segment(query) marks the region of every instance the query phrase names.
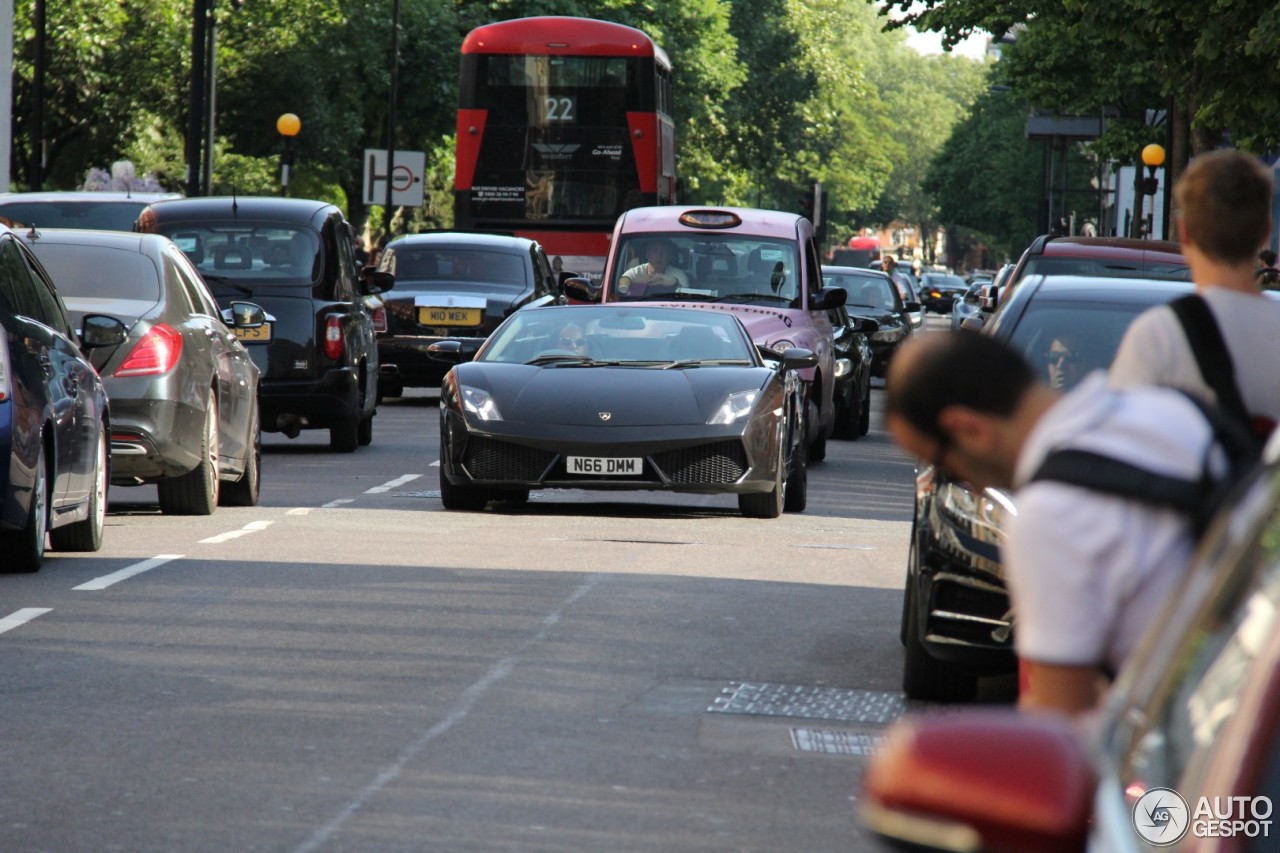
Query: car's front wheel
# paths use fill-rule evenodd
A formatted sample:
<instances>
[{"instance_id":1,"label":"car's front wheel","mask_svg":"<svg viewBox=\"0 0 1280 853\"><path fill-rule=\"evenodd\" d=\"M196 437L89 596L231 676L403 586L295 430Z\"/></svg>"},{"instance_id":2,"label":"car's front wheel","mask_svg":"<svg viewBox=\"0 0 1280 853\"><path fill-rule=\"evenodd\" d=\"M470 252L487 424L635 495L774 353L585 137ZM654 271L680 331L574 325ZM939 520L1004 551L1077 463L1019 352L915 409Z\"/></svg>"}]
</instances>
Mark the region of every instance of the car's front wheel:
<instances>
[{"instance_id":1,"label":"car's front wheel","mask_svg":"<svg viewBox=\"0 0 1280 853\"><path fill-rule=\"evenodd\" d=\"M231 506L255 506L259 503L260 491L261 448L261 431L256 411L251 425L252 443L246 462L245 470L239 480L223 485L219 498L219 504Z\"/></svg>"},{"instance_id":2,"label":"car's front wheel","mask_svg":"<svg viewBox=\"0 0 1280 853\"><path fill-rule=\"evenodd\" d=\"M109 477L109 442L105 425L100 425L97 445L95 449L95 463L87 517L81 520L50 531L50 544L54 551L90 552L98 551L101 547L105 518Z\"/></svg>"},{"instance_id":3,"label":"car's front wheel","mask_svg":"<svg viewBox=\"0 0 1280 853\"><path fill-rule=\"evenodd\" d=\"M787 462L785 437L779 437L774 482L771 489L766 492L743 493L738 495L739 510L744 516L756 518L778 518L782 513L785 507Z\"/></svg>"}]
</instances>

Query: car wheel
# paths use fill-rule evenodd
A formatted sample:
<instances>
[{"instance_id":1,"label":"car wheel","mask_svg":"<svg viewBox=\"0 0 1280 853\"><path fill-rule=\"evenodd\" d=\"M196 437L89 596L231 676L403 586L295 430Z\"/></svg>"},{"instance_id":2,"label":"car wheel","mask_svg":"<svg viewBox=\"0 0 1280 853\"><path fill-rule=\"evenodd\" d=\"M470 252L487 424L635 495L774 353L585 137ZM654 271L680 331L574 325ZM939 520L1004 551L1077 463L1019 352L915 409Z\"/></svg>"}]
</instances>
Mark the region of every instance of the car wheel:
<instances>
[{"instance_id":1,"label":"car wheel","mask_svg":"<svg viewBox=\"0 0 1280 853\"><path fill-rule=\"evenodd\" d=\"M359 432L361 420L361 414L357 413L330 426L330 449L335 452L346 453L354 452L359 444Z\"/></svg>"},{"instance_id":2,"label":"car wheel","mask_svg":"<svg viewBox=\"0 0 1280 853\"><path fill-rule=\"evenodd\" d=\"M489 490L471 485L455 484L450 481L445 472L445 456L443 444L440 452L439 483L442 503L445 509L454 510L469 510L474 511L484 509L490 499Z\"/></svg>"},{"instance_id":3,"label":"car wheel","mask_svg":"<svg viewBox=\"0 0 1280 853\"><path fill-rule=\"evenodd\" d=\"M860 407L858 431L859 435L867 435L870 429L871 415L871 387L869 377L864 386L863 397L862 402Z\"/></svg>"},{"instance_id":4,"label":"car wheel","mask_svg":"<svg viewBox=\"0 0 1280 853\"><path fill-rule=\"evenodd\" d=\"M0 531L0 551L5 554L4 566L6 571L16 573L27 573L39 571L43 561L48 529L48 476L44 449L42 441L35 462L34 480L26 525L22 530L10 531Z\"/></svg>"},{"instance_id":5,"label":"car wheel","mask_svg":"<svg viewBox=\"0 0 1280 853\"><path fill-rule=\"evenodd\" d=\"M159 481L157 488L161 512L165 514L186 515L210 515L215 511L220 493L218 404L215 397L210 396L206 406L205 422L201 442L200 462L194 469L180 476Z\"/></svg>"},{"instance_id":6,"label":"car wheel","mask_svg":"<svg viewBox=\"0 0 1280 853\"><path fill-rule=\"evenodd\" d=\"M903 689L907 699L946 702L961 702L973 700L977 691L977 678L959 671L953 665L934 659L924 646L919 619L918 593L916 576L909 573L906 591L905 614L906 621L905 634Z\"/></svg>"},{"instance_id":7,"label":"car wheel","mask_svg":"<svg viewBox=\"0 0 1280 853\"><path fill-rule=\"evenodd\" d=\"M860 415L859 405L856 401L858 396L856 388L853 388L847 399L836 399L835 416L835 421L832 434L833 438L845 440L856 440L858 435L857 428Z\"/></svg>"},{"instance_id":8,"label":"car wheel","mask_svg":"<svg viewBox=\"0 0 1280 853\"><path fill-rule=\"evenodd\" d=\"M256 411L253 422L253 442L244 473L237 481L225 484L222 488L219 497L219 504L229 506L258 506L260 495L261 440L261 431Z\"/></svg>"},{"instance_id":9,"label":"car wheel","mask_svg":"<svg viewBox=\"0 0 1280 853\"><path fill-rule=\"evenodd\" d=\"M807 410L807 427L815 432L807 451L807 460L811 462L820 462L825 459L827 452L827 436L821 434L820 414L817 402L810 401Z\"/></svg>"},{"instance_id":10,"label":"car wheel","mask_svg":"<svg viewBox=\"0 0 1280 853\"><path fill-rule=\"evenodd\" d=\"M360 420L357 432L357 442L359 446L368 446L372 443L373 437L373 414L371 414Z\"/></svg>"},{"instance_id":11,"label":"car wheel","mask_svg":"<svg viewBox=\"0 0 1280 853\"><path fill-rule=\"evenodd\" d=\"M784 484L784 511L790 513L799 513L804 512L807 506L807 466L805 457L806 453L803 441L801 441L794 450L789 461L788 474Z\"/></svg>"},{"instance_id":12,"label":"car wheel","mask_svg":"<svg viewBox=\"0 0 1280 853\"><path fill-rule=\"evenodd\" d=\"M785 438L779 437L775 480L771 489L763 493L746 493L738 495L739 510L745 517L760 518L778 518L782 513L784 508L786 481L786 457Z\"/></svg>"},{"instance_id":13,"label":"car wheel","mask_svg":"<svg viewBox=\"0 0 1280 853\"><path fill-rule=\"evenodd\" d=\"M50 531L50 544L53 551L92 552L100 550L105 522L110 461L108 440L105 424L99 427L92 489L89 500L88 514L85 519Z\"/></svg>"}]
</instances>

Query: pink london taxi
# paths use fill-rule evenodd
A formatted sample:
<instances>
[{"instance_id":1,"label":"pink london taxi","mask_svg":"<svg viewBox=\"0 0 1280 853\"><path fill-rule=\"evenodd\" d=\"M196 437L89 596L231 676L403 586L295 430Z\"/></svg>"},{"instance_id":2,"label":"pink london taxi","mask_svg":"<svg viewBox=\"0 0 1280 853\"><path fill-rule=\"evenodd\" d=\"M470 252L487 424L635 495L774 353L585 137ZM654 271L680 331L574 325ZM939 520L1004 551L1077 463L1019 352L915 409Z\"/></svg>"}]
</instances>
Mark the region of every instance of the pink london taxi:
<instances>
[{"instance_id":1,"label":"pink london taxi","mask_svg":"<svg viewBox=\"0 0 1280 853\"><path fill-rule=\"evenodd\" d=\"M694 306L736 314L758 346L778 354L793 347L808 350L817 355L818 365L800 373L808 392L809 460L821 461L836 419L833 395L836 364L832 330L827 311L845 304L846 292L839 288L825 288L812 224L802 216L785 212L740 208L662 206L636 208L623 213L615 226L603 278L599 283L580 277L565 281L566 296L577 302L617 302L640 301Z\"/></svg>"}]
</instances>

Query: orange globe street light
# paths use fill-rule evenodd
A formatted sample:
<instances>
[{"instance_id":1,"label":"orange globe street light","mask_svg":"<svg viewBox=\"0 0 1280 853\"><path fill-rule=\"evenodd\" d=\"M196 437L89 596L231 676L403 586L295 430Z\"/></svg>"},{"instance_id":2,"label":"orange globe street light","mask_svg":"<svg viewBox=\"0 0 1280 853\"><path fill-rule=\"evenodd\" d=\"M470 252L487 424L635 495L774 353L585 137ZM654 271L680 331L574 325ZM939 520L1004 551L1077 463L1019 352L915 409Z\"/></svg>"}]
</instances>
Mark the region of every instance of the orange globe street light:
<instances>
[{"instance_id":1,"label":"orange globe street light","mask_svg":"<svg viewBox=\"0 0 1280 853\"><path fill-rule=\"evenodd\" d=\"M1134 236L1141 238L1148 236L1149 230L1146 226L1143 210L1145 196L1154 196L1159 188L1158 180L1155 175L1156 170L1165 163L1165 148L1157 143L1152 143L1145 146L1142 150L1140 156L1141 161L1147 168L1148 176L1137 182L1140 191L1136 199L1136 218L1134 226Z\"/></svg>"},{"instance_id":2,"label":"orange globe street light","mask_svg":"<svg viewBox=\"0 0 1280 853\"><path fill-rule=\"evenodd\" d=\"M297 115L290 113L284 113L277 119L276 126L277 132L282 136L284 145L281 163L281 195L287 195L288 176L293 156L292 143L293 139L299 132L301 128L301 122Z\"/></svg>"}]
</instances>

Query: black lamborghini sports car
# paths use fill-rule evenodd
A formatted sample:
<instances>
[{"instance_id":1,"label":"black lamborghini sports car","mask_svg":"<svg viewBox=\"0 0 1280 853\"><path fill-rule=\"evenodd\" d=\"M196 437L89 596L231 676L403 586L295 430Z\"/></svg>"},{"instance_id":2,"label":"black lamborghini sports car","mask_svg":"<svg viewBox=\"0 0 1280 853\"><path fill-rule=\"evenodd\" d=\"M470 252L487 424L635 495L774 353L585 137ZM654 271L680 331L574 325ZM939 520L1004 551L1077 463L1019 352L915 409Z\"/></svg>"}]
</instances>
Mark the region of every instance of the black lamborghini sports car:
<instances>
[{"instance_id":1,"label":"black lamborghini sports car","mask_svg":"<svg viewBox=\"0 0 1280 853\"><path fill-rule=\"evenodd\" d=\"M440 487L445 508L482 510L489 501L526 502L531 489L660 490L675 492L736 494L743 515L767 518L804 510L807 499L803 389L797 371L814 365L815 355L799 348L779 353L758 348L735 315L710 310L613 303L602 305L529 308L514 313L489 338L472 360L463 362L461 342L442 341L432 346L434 357L457 361L441 383Z\"/></svg>"}]
</instances>

